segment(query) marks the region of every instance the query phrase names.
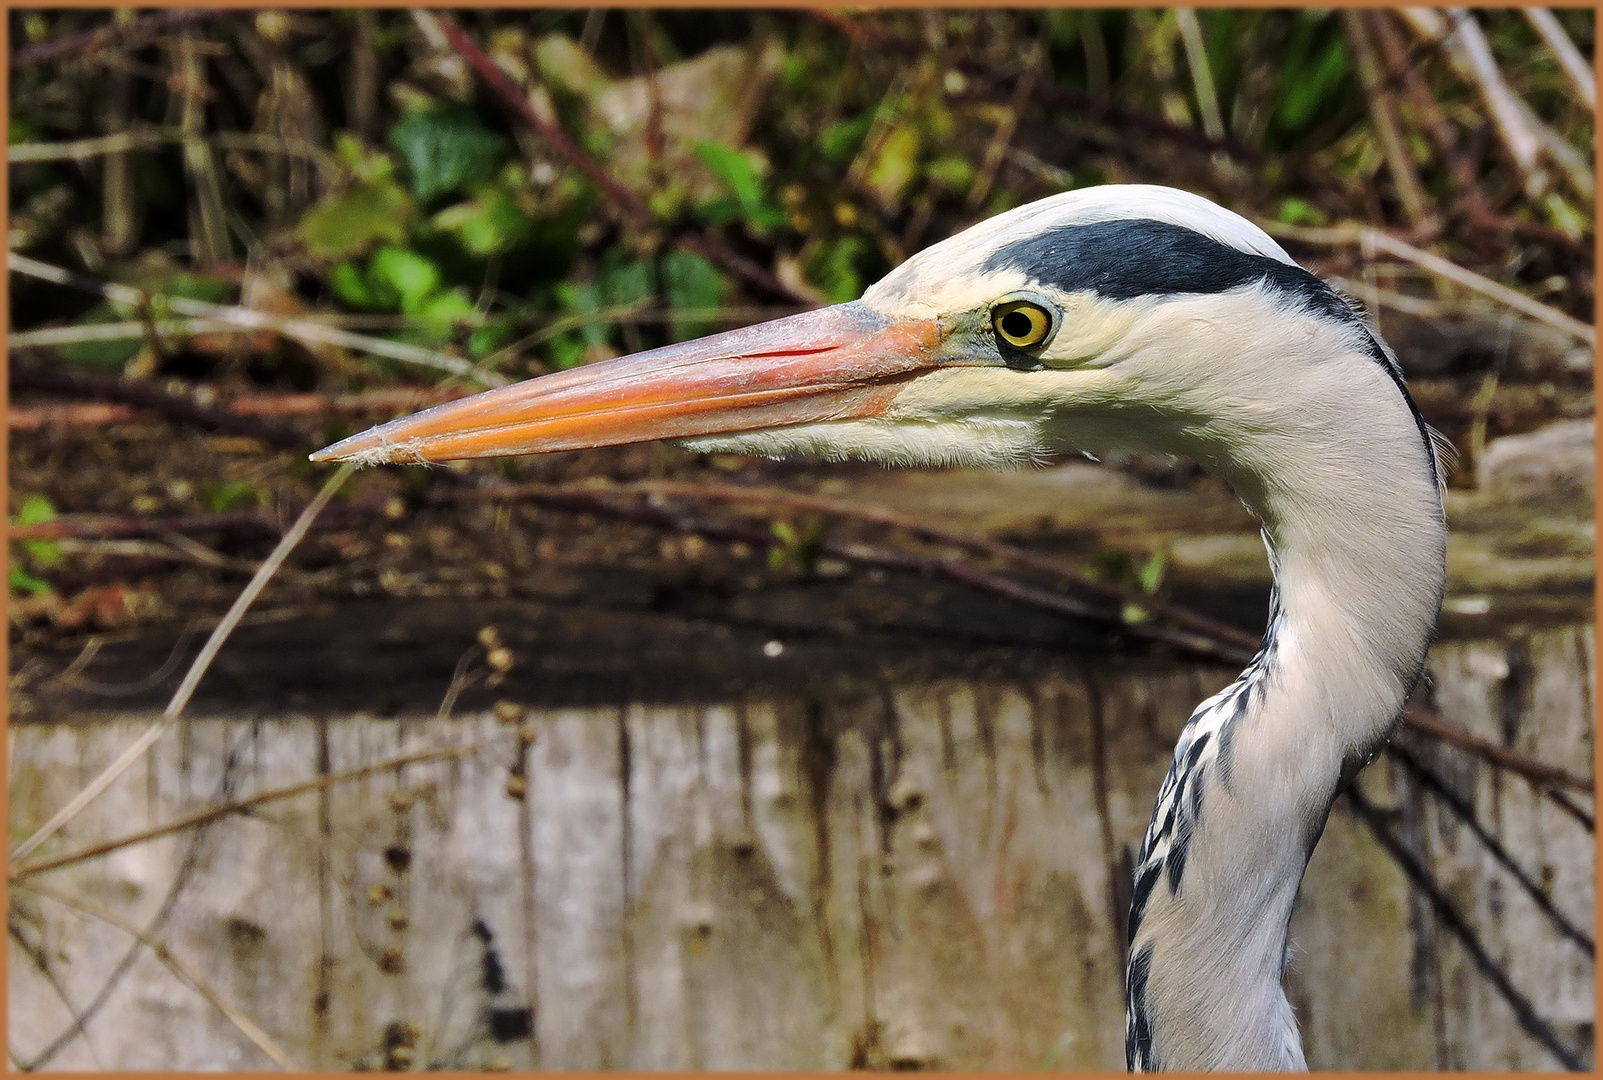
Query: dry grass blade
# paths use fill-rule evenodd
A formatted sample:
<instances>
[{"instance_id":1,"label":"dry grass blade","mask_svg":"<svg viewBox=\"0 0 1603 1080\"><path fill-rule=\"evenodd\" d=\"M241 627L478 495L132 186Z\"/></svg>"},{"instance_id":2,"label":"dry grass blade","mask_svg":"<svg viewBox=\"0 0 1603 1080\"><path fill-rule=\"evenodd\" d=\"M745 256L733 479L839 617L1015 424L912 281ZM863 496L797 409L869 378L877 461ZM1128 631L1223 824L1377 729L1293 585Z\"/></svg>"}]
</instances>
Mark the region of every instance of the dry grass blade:
<instances>
[{"instance_id":1,"label":"dry grass blade","mask_svg":"<svg viewBox=\"0 0 1603 1080\"><path fill-rule=\"evenodd\" d=\"M380 762L216 806L136 834L100 843L64 855L17 867L9 874L12 881L75 864L207 823L266 804L390 770L400 766L475 753L481 747L476 743L463 746L436 749L406 754Z\"/></svg>"},{"instance_id":2,"label":"dry grass blade","mask_svg":"<svg viewBox=\"0 0 1603 1080\"><path fill-rule=\"evenodd\" d=\"M319 513L355 470L353 465L345 465L335 472L263 563L216 627L158 721L33 834L11 851L10 859L13 866L37 849L102 793L155 743L183 711L197 686L225 641L290 553L305 536Z\"/></svg>"},{"instance_id":3,"label":"dry grass blade","mask_svg":"<svg viewBox=\"0 0 1603 1080\"><path fill-rule=\"evenodd\" d=\"M200 140L218 149L261 152L303 157L314 162L325 175L331 178L337 173L338 163L326 149L304 140L246 132L214 132L198 136L187 133L180 128L163 126L57 143L21 143L8 147L8 163L59 161L83 162L96 157L160 148L173 143Z\"/></svg>"},{"instance_id":4,"label":"dry grass blade","mask_svg":"<svg viewBox=\"0 0 1603 1080\"><path fill-rule=\"evenodd\" d=\"M1199 19L1194 8L1184 7L1174 9L1181 40L1193 80L1198 107L1204 130L1213 139L1223 139L1226 133L1218 96Z\"/></svg>"},{"instance_id":5,"label":"dry grass blade","mask_svg":"<svg viewBox=\"0 0 1603 1080\"><path fill-rule=\"evenodd\" d=\"M1577 98L1589 111L1596 112L1596 83L1591 64L1587 62L1552 12L1543 7L1524 7L1522 12L1548 46L1568 79L1577 92Z\"/></svg>"},{"instance_id":6,"label":"dry grass blade","mask_svg":"<svg viewBox=\"0 0 1603 1080\"><path fill-rule=\"evenodd\" d=\"M100 905L46 886L29 882L20 886L126 932L142 943L183 982L191 987L228 1020L251 1042L281 1068L288 1072L301 1069L270 1036L241 1011L221 998L207 982L174 955L165 943Z\"/></svg>"},{"instance_id":7,"label":"dry grass blade","mask_svg":"<svg viewBox=\"0 0 1603 1080\"><path fill-rule=\"evenodd\" d=\"M348 331L315 320L279 317L245 307L224 305L161 294L152 294L128 286L96 281L57 267L11 252L8 265L11 270L41 280L98 293L113 302L147 309L154 303L183 316L214 319L244 329L276 333L303 342L347 348L439 370L478 381L487 386L505 385L505 378L479 370L466 360L444 353Z\"/></svg>"},{"instance_id":8,"label":"dry grass blade","mask_svg":"<svg viewBox=\"0 0 1603 1080\"><path fill-rule=\"evenodd\" d=\"M1409 221L1416 224L1429 215L1430 204L1403 135L1397 113L1395 98L1387 84L1376 44L1368 32L1363 13L1352 9L1341 12L1350 47L1353 51L1359 76L1368 98L1371 117L1398 198Z\"/></svg>"}]
</instances>

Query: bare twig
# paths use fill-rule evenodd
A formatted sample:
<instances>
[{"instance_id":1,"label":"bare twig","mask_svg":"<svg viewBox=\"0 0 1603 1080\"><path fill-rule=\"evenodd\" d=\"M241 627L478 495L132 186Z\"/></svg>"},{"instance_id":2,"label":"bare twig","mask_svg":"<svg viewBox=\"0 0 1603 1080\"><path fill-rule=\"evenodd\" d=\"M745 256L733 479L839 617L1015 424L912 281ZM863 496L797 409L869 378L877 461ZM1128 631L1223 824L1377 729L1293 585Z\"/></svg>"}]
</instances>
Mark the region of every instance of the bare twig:
<instances>
[{"instance_id":1,"label":"bare twig","mask_svg":"<svg viewBox=\"0 0 1603 1080\"><path fill-rule=\"evenodd\" d=\"M139 759L166 731L183 711L198 684L229 635L290 553L304 537L318 514L354 471L354 466L345 465L334 473L264 562L217 626L197 657L159 720L42 826L10 852L10 860L13 865L30 854L75 817Z\"/></svg>"},{"instance_id":2,"label":"bare twig","mask_svg":"<svg viewBox=\"0 0 1603 1080\"><path fill-rule=\"evenodd\" d=\"M146 408L179 422L193 425L209 431L257 438L271 446L287 449L303 449L307 444L307 437L293 428L252 416L240 415L209 405L202 405L189 396L171 393L149 382L57 368L53 369L13 366L10 375L11 388L47 391Z\"/></svg>"},{"instance_id":3,"label":"bare twig","mask_svg":"<svg viewBox=\"0 0 1603 1080\"><path fill-rule=\"evenodd\" d=\"M1388 754L1401 763L1467 827L1493 858L1509 872L1535 905L1545 914L1562 935L1569 939L1591 956L1595 956L1595 942L1592 936L1578 926L1556 907L1547 892L1524 869L1478 819L1472 807L1440 777L1400 744L1394 742L1387 747Z\"/></svg>"},{"instance_id":4,"label":"bare twig","mask_svg":"<svg viewBox=\"0 0 1603 1080\"><path fill-rule=\"evenodd\" d=\"M103 282L11 252L8 265L13 272L98 294L113 302L145 310L155 305L185 316L216 319L246 329L276 333L303 342L347 348L439 370L476 380L487 386L505 385L507 379L479 369L460 357L384 339L358 334L313 320L278 316L245 307L223 305L162 294L150 293L124 285Z\"/></svg>"},{"instance_id":5,"label":"bare twig","mask_svg":"<svg viewBox=\"0 0 1603 1080\"><path fill-rule=\"evenodd\" d=\"M1522 1029L1553 1055L1565 1068L1583 1072L1585 1065L1579 1054L1566 1045L1530 1001L1515 988L1505 972L1497 965L1469 922L1455 907L1417 856L1387 828L1385 814L1366 799L1355 785L1346 789L1349 802L1382 847L1392 856L1413 884L1429 901L1437 917L1456 936L1474 964L1510 1007Z\"/></svg>"},{"instance_id":6,"label":"bare twig","mask_svg":"<svg viewBox=\"0 0 1603 1080\"><path fill-rule=\"evenodd\" d=\"M192 8L156 12L126 23L110 23L85 32L38 43L19 50L10 60L13 71L65 58L94 59L107 47L114 44L123 49L139 45L154 37L185 26L235 13L231 9L213 8Z\"/></svg>"},{"instance_id":7,"label":"bare twig","mask_svg":"<svg viewBox=\"0 0 1603 1080\"><path fill-rule=\"evenodd\" d=\"M288 1071L300 1068L266 1032L236 1007L227 1002L187 964L179 960L164 942L96 903L35 882L18 882L19 886L119 929L133 937L151 950L152 954L224 1016L252 1043L281 1068Z\"/></svg>"},{"instance_id":8,"label":"bare twig","mask_svg":"<svg viewBox=\"0 0 1603 1080\"><path fill-rule=\"evenodd\" d=\"M1491 213L1480 187L1474 163L1459 149L1457 131L1442 111L1417 64L1410 62L1409 52L1393 19L1384 11L1367 11L1362 13L1384 58L1388 73L1387 86L1401 84L1416 122L1426 130L1453 180L1456 194L1472 215Z\"/></svg>"},{"instance_id":9,"label":"bare twig","mask_svg":"<svg viewBox=\"0 0 1603 1080\"><path fill-rule=\"evenodd\" d=\"M1243 663L1260 642L1258 636L1118 584L1091 578L1069 564L982 536L949 529L918 518L854 502L770 487L750 487L727 484L646 480L625 485L630 490L698 499L784 506L794 510L848 518L903 530L936 542L1043 572L1120 603L1133 604L1191 629L1245 649Z\"/></svg>"},{"instance_id":10,"label":"bare twig","mask_svg":"<svg viewBox=\"0 0 1603 1080\"><path fill-rule=\"evenodd\" d=\"M415 9L412 16L421 24L431 24L474 69L492 91L561 154L594 182L614 205L639 226L655 229L660 224L647 204L608 173L605 167L575 142L557 123L541 115L502 69L495 64L452 19ZM680 245L717 263L748 282L774 295L788 297L812 307L812 299L792 289L770 271L706 236L688 233L675 238Z\"/></svg>"},{"instance_id":11,"label":"bare twig","mask_svg":"<svg viewBox=\"0 0 1603 1080\"><path fill-rule=\"evenodd\" d=\"M1594 327L1498 283L1377 229L1359 226L1346 226L1334 228L1310 228L1286 225L1272 220L1262 220L1257 223L1272 235L1302 242L1325 245L1365 245L1412 263L1434 274L1493 299L1534 319L1559 329L1595 348L1596 334Z\"/></svg>"},{"instance_id":12,"label":"bare twig","mask_svg":"<svg viewBox=\"0 0 1603 1080\"><path fill-rule=\"evenodd\" d=\"M20 926L13 906L8 922L9 936L14 943L32 963L37 971L48 983L73 1020L73 1026L81 1031L85 1027L86 1019L82 1011L74 1002L53 967L51 956L37 944L28 940L20 931ZM97 1051L92 1040L85 1039L85 1047L97 1071L104 1071L108 1067ZM13 1064L19 1067L19 1071L27 1071L16 1051L8 1046L9 1055Z\"/></svg>"},{"instance_id":13,"label":"bare twig","mask_svg":"<svg viewBox=\"0 0 1603 1080\"><path fill-rule=\"evenodd\" d=\"M1590 111L1595 113L1597 93L1592 65L1586 61L1552 11L1542 7L1522 7L1522 12L1548 46L1576 93L1577 99Z\"/></svg>"},{"instance_id":14,"label":"bare twig","mask_svg":"<svg viewBox=\"0 0 1603 1080\"><path fill-rule=\"evenodd\" d=\"M400 413L426 408L465 396L472 391L456 388L395 387L352 394L332 395L311 393L242 395L219 403L214 411L241 417L293 417L335 414ZM50 405L11 407L6 418L11 431L31 431L53 426L101 426L129 421L137 417L139 412L131 405L97 402L78 405ZM300 448L306 441L298 436L294 442L284 442L285 448ZM184 420L190 418L186 415L172 418Z\"/></svg>"},{"instance_id":15,"label":"bare twig","mask_svg":"<svg viewBox=\"0 0 1603 1080\"><path fill-rule=\"evenodd\" d=\"M1591 795L1595 789L1593 781L1560 768L1535 761L1508 748L1474 736L1442 721L1439 717L1420 707L1412 706L1404 713L1404 721L1410 728L1470 752L1483 759L1507 769L1542 787L1560 787Z\"/></svg>"},{"instance_id":16,"label":"bare twig","mask_svg":"<svg viewBox=\"0 0 1603 1080\"><path fill-rule=\"evenodd\" d=\"M917 573L944 578L1036 608L1113 627L1126 634L1168 644L1205 659L1233 663L1240 654L1238 649L1223 647L1206 635L1141 623L1127 623L1120 614L1095 608L1080 601L977 569L965 560L928 557L860 544L824 540L817 546L818 553L857 565ZM656 506L625 505L606 498L607 490L593 487L525 484L490 487L462 487L434 496L441 502L494 500L500 498L521 499L564 510L602 515L759 548L773 547L781 541L771 532L733 527L687 518Z\"/></svg>"},{"instance_id":17,"label":"bare twig","mask_svg":"<svg viewBox=\"0 0 1603 1080\"><path fill-rule=\"evenodd\" d=\"M63 855L18 866L10 871L12 882L38 874L75 864L135 845L202 825L238 813L244 813L266 804L390 770L405 765L446 758L465 756L481 748L476 744L414 752L369 765L212 807L136 834L100 843Z\"/></svg>"},{"instance_id":18,"label":"bare twig","mask_svg":"<svg viewBox=\"0 0 1603 1080\"><path fill-rule=\"evenodd\" d=\"M190 255L197 265L208 266L227 261L233 254L227 222L228 212L223 195L222 180L213 151L201 133L205 118L203 99L207 92L202 64L195 35L186 27L179 36L178 58L179 72L175 88L181 101L182 155L193 198L189 213Z\"/></svg>"},{"instance_id":19,"label":"bare twig","mask_svg":"<svg viewBox=\"0 0 1603 1080\"><path fill-rule=\"evenodd\" d=\"M1027 104L1039 79L1046 54L1045 44L1037 38L1023 64L1023 73L1015 84L1011 99L988 144L977 175L965 199L965 208L972 212L981 206L989 194L1009 146L1013 140Z\"/></svg>"},{"instance_id":20,"label":"bare twig","mask_svg":"<svg viewBox=\"0 0 1603 1080\"><path fill-rule=\"evenodd\" d=\"M621 486L523 484L459 488L434 496L444 502L526 499L554 508L619 517L644 524L764 547L777 543L772 533L738 529L682 518L657 507L626 507L602 497L610 490L722 501L765 503L903 529L941 543L1037 569L1124 603L1132 603L1187 628L1183 631L1126 622L1120 616L975 568L958 560L926 558L860 545L824 541L818 550L856 564L944 577L1043 610L1118 627L1130 635L1163 642L1210 660L1232 663L1249 662L1257 645L1256 636L1184 608L1111 583L1086 578L1074 568L1006 544L944 528L886 510L823 497L773 489L668 481L643 481ZM1421 706L1409 706L1401 722L1424 735L1449 742L1550 792L1558 786L1590 794L1593 782L1463 732Z\"/></svg>"}]
</instances>

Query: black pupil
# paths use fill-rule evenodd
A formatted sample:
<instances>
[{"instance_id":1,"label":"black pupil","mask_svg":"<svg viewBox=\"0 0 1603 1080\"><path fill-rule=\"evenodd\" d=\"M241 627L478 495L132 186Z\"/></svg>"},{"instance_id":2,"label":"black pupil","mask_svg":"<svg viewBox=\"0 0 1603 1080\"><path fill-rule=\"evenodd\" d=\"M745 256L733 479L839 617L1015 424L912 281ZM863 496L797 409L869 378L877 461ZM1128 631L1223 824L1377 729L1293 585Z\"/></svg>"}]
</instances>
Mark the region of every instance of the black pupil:
<instances>
[{"instance_id":1,"label":"black pupil","mask_svg":"<svg viewBox=\"0 0 1603 1080\"><path fill-rule=\"evenodd\" d=\"M1030 337L1034 326L1033 321L1022 311L1015 310L1005 314L1001 321L1001 328L1006 335L1012 338L1023 339Z\"/></svg>"}]
</instances>

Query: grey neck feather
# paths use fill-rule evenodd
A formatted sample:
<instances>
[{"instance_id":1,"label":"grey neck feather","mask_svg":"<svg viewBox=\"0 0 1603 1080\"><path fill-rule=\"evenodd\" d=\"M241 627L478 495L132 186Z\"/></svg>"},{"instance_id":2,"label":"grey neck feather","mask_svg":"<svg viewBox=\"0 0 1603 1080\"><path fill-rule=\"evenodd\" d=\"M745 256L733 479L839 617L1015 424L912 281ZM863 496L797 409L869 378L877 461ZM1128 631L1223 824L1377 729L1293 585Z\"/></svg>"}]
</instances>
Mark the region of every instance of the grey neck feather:
<instances>
[{"instance_id":1,"label":"grey neck feather","mask_svg":"<svg viewBox=\"0 0 1603 1080\"><path fill-rule=\"evenodd\" d=\"M1445 562L1445 527L1430 453L1402 395L1378 408L1374 395L1348 394L1348 401L1301 420L1292 462L1283 438L1266 449L1248 442L1216 456L1204 445L1189 449L1229 480L1261 517L1276 579L1276 600L1262 651L1237 682L1199 707L1182 734L1138 859L1127 988L1127 1051L1132 1069L1286 1070L1306 1068L1295 1018L1282 989L1289 915L1310 855L1345 769L1369 759L1384 740L1420 673L1440 602Z\"/></svg>"}]
</instances>

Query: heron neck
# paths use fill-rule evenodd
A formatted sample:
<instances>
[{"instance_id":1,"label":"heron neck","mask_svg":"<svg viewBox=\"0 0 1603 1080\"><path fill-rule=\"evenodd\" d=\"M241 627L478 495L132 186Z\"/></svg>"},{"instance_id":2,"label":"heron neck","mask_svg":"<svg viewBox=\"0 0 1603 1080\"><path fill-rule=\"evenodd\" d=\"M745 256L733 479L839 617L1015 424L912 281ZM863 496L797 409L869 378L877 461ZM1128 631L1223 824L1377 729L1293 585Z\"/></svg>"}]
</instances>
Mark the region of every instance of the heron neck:
<instances>
[{"instance_id":1,"label":"heron neck","mask_svg":"<svg viewBox=\"0 0 1603 1080\"><path fill-rule=\"evenodd\" d=\"M1131 921L1127 1045L1133 1068L1276 1070L1305 1068L1298 1028L1281 986L1292 904L1346 767L1367 760L1388 733L1421 669L1441 596L1445 543L1440 496L1418 428L1398 395L1398 416L1354 415L1332 421L1324 439L1295 447L1307 460L1288 463L1281 443L1276 468L1258 467L1251 444L1215 464L1261 517L1277 584L1270 623L1259 655L1232 685L1200 706L1183 732L1139 856Z\"/></svg>"}]
</instances>

